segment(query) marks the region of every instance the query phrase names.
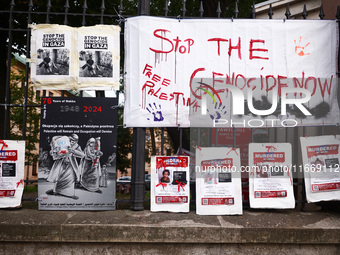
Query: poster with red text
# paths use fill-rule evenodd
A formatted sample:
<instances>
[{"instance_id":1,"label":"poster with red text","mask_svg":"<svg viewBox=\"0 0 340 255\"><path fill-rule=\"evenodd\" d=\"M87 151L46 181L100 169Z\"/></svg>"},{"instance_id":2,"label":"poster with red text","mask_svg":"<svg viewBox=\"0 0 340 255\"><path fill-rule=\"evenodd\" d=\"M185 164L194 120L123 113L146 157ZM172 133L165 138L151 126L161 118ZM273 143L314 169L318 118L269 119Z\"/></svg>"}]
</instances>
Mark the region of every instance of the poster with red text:
<instances>
[{"instance_id":1,"label":"poster with red text","mask_svg":"<svg viewBox=\"0 0 340 255\"><path fill-rule=\"evenodd\" d=\"M238 215L242 214L242 195L240 163L240 150L235 148L223 147L196 147L196 165L195 169L196 175L196 213L200 215Z\"/></svg>"},{"instance_id":2,"label":"poster with red text","mask_svg":"<svg viewBox=\"0 0 340 255\"><path fill-rule=\"evenodd\" d=\"M336 125L339 121L336 74L337 66L337 24L335 20L267 20L187 19L182 20L140 16L126 19L125 28L125 93L124 124L128 127L208 127L225 128L306 126L321 125Z\"/></svg>"},{"instance_id":3,"label":"poster with red text","mask_svg":"<svg viewBox=\"0 0 340 255\"><path fill-rule=\"evenodd\" d=\"M151 159L151 211L155 212L159 211L178 212L189 212L190 196L190 183L189 170L189 157L185 156L153 156Z\"/></svg>"},{"instance_id":4,"label":"poster with red text","mask_svg":"<svg viewBox=\"0 0 340 255\"><path fill-rule=\"evenodd\" d=\"M21 205L22 196L24 188L24 179L25 157L25 141L0 140L0 208L10 208L17 207Z\"/></svg>"},{"instance_id":5,"label":"poster with red text","mask_svg":"<svg viewBox=\"0 0 340 255\"><path fill-rule=\"evenodd\" d=\"M295 207L295 200L293 191L292 162L292 153L291 144L287 143L251 143L249 146L249 192L250 208L264 208L287 209L291 209Z\"/></svg>"},{"instance_id":6,"label":"poster with red text","mask_svg":"<svg viewBox=\"0 0 340 255\"><path fill-rule=\"evenodd\" d=\"M316 137L300 137L303 163L304 174L307 202L314 202L336 200L340 200L340 167L339 163L340 159L340 150L339 152L340 142L339 137L331 136L320 136Z\"/></svg>"}]
</instances>

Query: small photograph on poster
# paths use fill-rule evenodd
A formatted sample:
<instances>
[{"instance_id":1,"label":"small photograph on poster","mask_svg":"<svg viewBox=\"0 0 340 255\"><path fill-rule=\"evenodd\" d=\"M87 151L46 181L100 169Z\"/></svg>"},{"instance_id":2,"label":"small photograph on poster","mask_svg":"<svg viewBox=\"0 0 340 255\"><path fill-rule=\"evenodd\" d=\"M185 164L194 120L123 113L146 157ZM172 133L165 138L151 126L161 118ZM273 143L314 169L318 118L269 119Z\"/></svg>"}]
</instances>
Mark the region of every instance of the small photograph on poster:
<instances>
[{"instance_id":1,"label":"small photograph on poster","mask_svg":"<svg viewBox=\"0 0 340 255\"><path fill-rule=\"evenodd\" d=\"M25 141L4 140L0 140L0 208L11 208L20 207L21 203L24 185L24 175L25 153Z\"/></svg>"},{"instance_id":2,"label":"small photograph on poster","mask_svg":"<svg viewBox=\"0 0 340 255\"><path fill-rule=\"evenodd\" d=\"M249 143L249 188L250 208L264 208L291 209L295 207L295 202L293 190L293 186L291 164L291 145L287 143Z\"/></svg>"},{"instance_id":3,"label":"small photograph on poster","mask_svg":"<svg viewBox=\"0 0 340 255\"><path fill-rule=\"evenodd\" d=\"M36 75L69 75L69 71L70 67L69 50L67 49L43 49L39 48L37 51L37 64Z\"/></svg>"},{"instance_id":4,"label":"small photograph on poster","mask_svg":"<svg viewBox=\"0 0 340 255\"><path fill-rule=\"evenodd\" d=\"M185 156L175 156L171 157L161 156L153 156L151 163L151 211L187 212L189 212L190 191L189 180L189 157Z\"/></svg>"},{"instance_id":5,"label":"small photograph on poster","mask_svg":"<svg viewBox=\"0 0 340 255\"><path fill-rule=\"evenodd\" d=\"M168 169L164 169L163 171L159 171L159 182L164 183L170 183L172 178L170 180L171 175L170 171L172 170Z\"/></svg>"},{"instance_id":6,"label":"small photograph on poster","mask_svg":"<svg viewBox=\"0 0 340 255\"><path fill-rule=\"evenodd\" d=\"M42 112L39 157L38 181L39 210L115 210L116 170L116 150L117 140L116 136L117 128L117 98L61 98L56 97L52 98L42 98Z\"/></svg>"},{"instance_id":7,"label":"small photograph on poster","mask_svg":"<svg viewBox=\"0 0 340 255\"><path fill-rule=\"evenodd\" d=\"M304 170L304 174L307 202L314 202L336 200L340 200L340 174L339 170L340 150L339 152L340 144L339 137L331 136L320 136L316 137L300 137Z\"/></svg>"},{"instance_id":8,"label":"small photograph on poster","mask_svg":"<svg viewBox=\"0 0 340 255\"><path fill-rule=\"evenodd\" d=\"M107 51L100 51L89 50L85 51L80 51L79 54L79 76L82 77L113 77L112 54L111 52Z\"/></svg>"}]
</instances>

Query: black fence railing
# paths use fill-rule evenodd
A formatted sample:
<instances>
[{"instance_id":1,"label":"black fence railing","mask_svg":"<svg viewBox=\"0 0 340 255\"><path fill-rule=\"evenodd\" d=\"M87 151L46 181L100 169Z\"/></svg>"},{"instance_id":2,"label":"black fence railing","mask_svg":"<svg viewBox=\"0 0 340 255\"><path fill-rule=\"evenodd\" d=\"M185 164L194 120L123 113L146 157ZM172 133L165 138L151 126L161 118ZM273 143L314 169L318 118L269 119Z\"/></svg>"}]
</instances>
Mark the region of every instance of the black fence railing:
<instances>
[{"instance_id":1,"label":"black fence railing","mask_svg":"<svg viewBox=\"0 0 340 255\"><path fill-rule=\"evenodd\" d=\"M241 3L237 0L226 3L226 1L171 1L165 0L163 6L156 6L156 3L149 0L129 1L131 0L101 1L102 2L85 0L81 2L65 0L65 2L48 0L47 2L29 0L24 2L12 0L2 5L0 11L0 139L10 139L10 126L11 118L10 109L18 107L23 110L22 125L22 140L27 140L27 130L28 108L33 107L39 108L40 104L30 104L28 98L30 87L30 79L29 75L30 69L29 61L30 57L30 41L31 31L28 25L33 24L46 23L79 26L102 24L119 25L124 26L124 18L139 15L152 15L181 18L203 18L207 17L224 18L231 18L235 19L241 17L256 18L256 9L254 3L245 10L240 7ZM145 145L145 128L133 128L132 184L131 205L131 210L143 210L144 195ZM15 53L24 54L26 61L24 71L24 84L22 92L23 103L19 104L11 102L11 74L14 64L12 60ZM295 192L298 194L296 202L301 204L303 209L306 201L305 197L304 182L302 176L294 179ZM290 139L297 140L299 136L307 134L309 127L293 128L289 132L287 128L284 134L286 142ZM268 136L269 142L276 142L282 134L276 127L268 130ZM332 128L321 127L317 129L320 135L335 132ZM182 149L183 129L180 127L178 135L178 147ZM298 146L293 146L293 163L298 163ZM268 8L268 19L275 18L274 14L275 8L270 4ZM287 20L292 17L288 3L284 15ZM309 14L304 4L301 16L305 20ZM325 14L322 4L319 10L319 18L324 20ZM338 6L335 16L339 22L340 16L340 9ZM27 173L26 183L34 182ZM97 91L95 96L100 97L104 96L103 92ZM66 96L66 91L60 91L60 96ZM339 68L339 55L338 58L338 76L340 75ZM45 90L41 96L48 96ZM251 141L254 141L252 132ZM121 41L123 42L123 32ZM78 94L82 96L82 91ZM234 138L236 131L234 128Z\"/></svg>"}]
</instances>

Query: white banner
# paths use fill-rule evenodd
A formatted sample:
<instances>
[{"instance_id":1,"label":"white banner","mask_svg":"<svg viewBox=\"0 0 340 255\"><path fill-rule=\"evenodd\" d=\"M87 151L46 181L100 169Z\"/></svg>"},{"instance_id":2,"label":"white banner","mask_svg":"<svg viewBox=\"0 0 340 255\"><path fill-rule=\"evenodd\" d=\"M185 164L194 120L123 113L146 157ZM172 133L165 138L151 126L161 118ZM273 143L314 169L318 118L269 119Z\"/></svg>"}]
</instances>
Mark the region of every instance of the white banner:
<instances>
[{"instance_id":1,"label":"white banner","mask_svg":"<svg viewBox=\"0 0 340 255\"><path fill-rule=\"evenodd\" d=\"M340 200L340 164L339 166L340 158L340 136L319 136L317 137L300 137L302 153L303 164L306 193L307 202L314 202L336 200Z\"/></svg>"},{"instance_id":2,"label":"white banner","mask_svg":"<svg viewBox=\"0 0 340 255\"><path fill-rule=\"evenodd\" d=\"M125 91L124 124L129 127L202 126L211 126L219 120L219 127L239 127L325 125L336 125L339 121L339 112L337 100L336 60L337 54L337 25L335 21L325 20L246 20L204 19L180 20L150 17L134 17L127 20L125 28Z\"/></svg>"},{"instance_id":3,"label":"white banner","mask_svg":"<svg viewBox=\"0 0 340 255\"><path fill-rule=\"evenodd\" d=\"M204 147L202 148L196 147L196 212L200 215L238 215L242 214L242 192L241 183L240 160L240 150L226 147L222 147L218 148L214 147Z\"/></svg>"},{"instance_id":4,"label":"white banner","mask_svg":"<svg viewBox=\"0 0 340 255\"><path fill-rule=\"evenodd\" d=\"M73 28L68 26L60 25L38 24L40 25L32 25L31 48L31 78L37 89L60 90L78 89L95 90L119 90L120 68L119 64L120 58L120 26L99 25L88 27Z\"/></svg>"},{"instance_id":5,"label":"white banner","mask_svg":"<svg viewBox=\"0 0 340 255\"><path fill-rule=\"evenodd\" d=\"M295 200L293 190L292 163L292 153L291 144L287 143L249 143L249 190L250 208L268 208L287 209L295 207Z\"/></svg>"},{"instance_id":6,"label":"white banner","mask_svg":"<svg viewBox=\"0 0 340 255\"><path fill-rule=\"evenodd\" d=\"M24 188L24 181L25 159L25 141L0 140L0 208L8 208L19 207L21 204L22 196Z\"/></svg>"}]
</instances>

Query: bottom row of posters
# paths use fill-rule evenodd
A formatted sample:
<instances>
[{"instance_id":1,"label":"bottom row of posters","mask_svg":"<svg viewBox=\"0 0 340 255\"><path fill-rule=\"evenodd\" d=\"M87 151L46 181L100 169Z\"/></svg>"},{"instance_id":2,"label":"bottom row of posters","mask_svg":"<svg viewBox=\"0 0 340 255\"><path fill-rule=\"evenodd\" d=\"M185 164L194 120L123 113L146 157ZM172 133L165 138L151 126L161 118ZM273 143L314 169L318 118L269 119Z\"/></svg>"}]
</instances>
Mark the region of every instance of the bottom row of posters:
<instances>
[{"instance_id":1,"label":"bottom row of posters","mask_svg":"<svg viewBox=\"0 0 340 255\"><path fill-rule=\"evenodd\" d=\"M239 148L221 147L196 147L196 162L191 165L195 165L196 199L196 213L202 215L242 215L242 195L241 174L247 171L249 178L249 200L251 208L276 209L291 209L295 207L295 201L293 187L293 172L302 171L304 175L307 201L312 202L336 200L340 200L340 173L339 166L340 154L339 150L340 144L340 136L322 136L318 137L301 137L301 142L303 165L297 166L292 165L292 149L290 143L249 143L249 166L241 166L240 159L240 152ZM152 158L151 191L151 211L189 212L190 188L189 179L189 157L183 156L170 157L156 156Z\"/></svg>"},{"instance_id":2,"label":"bottom row of posters","mask_svg":"<svg viewBox=\"0 0 340 255\"><path fill-rule=\"evenodd\" d=\"M304 175L307 201L312 202L340 200L340 169L339 165L340 157L340 136L321 136L317 137L300 137L301 144L303 164L299 166L292 165L292 149L290 143L249 143L249 166L242 166L240 159L240 149L227 147L196 147L196 161L190 163L190 156L175 156L171 157L159 156L152 157L151 166L151 211L190 212L190 168L194 167L196 188L196 206L197 214L204 215L237 215L242 214L242 193L241 176L244 171L249 175L249 200L251 208L265 208L287 209L295 207L295 202L293 188L293 172L302 171ZM41 137L41 144L47 147L41 147L41 155L46 155L46 160L42 160L39 169L39 209L46 210L115 210L115 147L110 147L111 141L104 131L109 130L108 123L102 123L98 129L92 125L92 129L100 131L101 135L89 137L81 133L75 134L70 127L62 126L70 129L70 135L49 135L54 130L46 124L43 129L48 135ZM0 140L0 207L20 207L24 183L25 141L18 141ZM96 115L87 115L83 118L96 119ZM111 109L108 104L107 111Z\"/></svg>"}]
</instances>

